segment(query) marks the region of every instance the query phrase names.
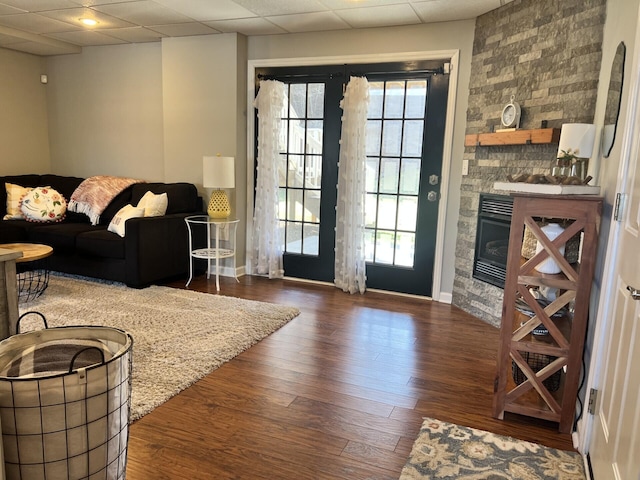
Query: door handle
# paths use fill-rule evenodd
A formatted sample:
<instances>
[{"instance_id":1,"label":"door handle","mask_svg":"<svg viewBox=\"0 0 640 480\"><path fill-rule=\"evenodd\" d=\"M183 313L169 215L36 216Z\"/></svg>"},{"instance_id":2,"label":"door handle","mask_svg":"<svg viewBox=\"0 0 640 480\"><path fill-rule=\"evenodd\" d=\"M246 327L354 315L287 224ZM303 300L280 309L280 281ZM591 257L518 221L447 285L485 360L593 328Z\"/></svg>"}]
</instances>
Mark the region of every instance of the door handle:
<instances>
[{"instance_id":1,"label":"door handle","mask_svg":"<svg viewBox=\"0 0 640 480\"><path fill-rule=\"evenodd\" d=\"M435 191L429 191L427 195L427 200L431 202L434 202L438 200L439 198L439 193Z\"/></svg>"},{"instance_id":2,"label":"door handle","mask_svg":"<svg viewBox=\"0 0 640 480\"><path fill-rule=\"evenodd\" d=\"M632 300L640 300L640 291L630 286L627 286L627 290L630 292Z\"/></svg>"}]
</instances>

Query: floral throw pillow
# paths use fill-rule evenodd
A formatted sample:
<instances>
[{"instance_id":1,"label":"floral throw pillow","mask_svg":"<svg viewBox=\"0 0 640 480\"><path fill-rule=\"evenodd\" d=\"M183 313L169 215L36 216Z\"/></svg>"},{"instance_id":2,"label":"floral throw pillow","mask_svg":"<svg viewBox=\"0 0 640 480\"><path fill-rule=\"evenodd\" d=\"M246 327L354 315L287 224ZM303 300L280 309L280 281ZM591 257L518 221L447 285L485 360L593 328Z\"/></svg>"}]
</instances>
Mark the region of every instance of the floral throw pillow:
<instances>
[{"instance_id":1,"label":"floral throw pillow","mask_svg":"<svg viewBox=\"0 0 640 480\"><path fill-rule=\"evenodd\" d=\"M63 196L58 192L50 187L46 186L44 187L38 187L34 188L22 197L20 209L24 217L27 221L40 222L46 223L51 222L58 222L64 220L66 213L67 203Z\"/></svg>"}]
</instances>

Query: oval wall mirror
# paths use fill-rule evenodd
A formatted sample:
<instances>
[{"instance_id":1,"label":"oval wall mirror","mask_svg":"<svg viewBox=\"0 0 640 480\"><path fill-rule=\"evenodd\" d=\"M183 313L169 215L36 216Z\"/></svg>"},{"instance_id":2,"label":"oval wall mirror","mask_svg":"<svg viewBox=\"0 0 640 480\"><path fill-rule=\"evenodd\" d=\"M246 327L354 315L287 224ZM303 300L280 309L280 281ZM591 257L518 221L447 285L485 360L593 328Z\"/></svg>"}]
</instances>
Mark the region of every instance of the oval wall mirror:
<instances>
[{"instance_id":1,"label":"oval wall mirror","mask_svg":"<svg viewBox=\"0 0 640 480\"><path fill-rule=\"evenodd\" d=\"M613 61L607 99L604 121L603 134L603 156L608 157L611 152L614 142L617 128L623 84L624 68L626 48L624 42L620 42L617 48Z\"/></svg>"}]
</instances>

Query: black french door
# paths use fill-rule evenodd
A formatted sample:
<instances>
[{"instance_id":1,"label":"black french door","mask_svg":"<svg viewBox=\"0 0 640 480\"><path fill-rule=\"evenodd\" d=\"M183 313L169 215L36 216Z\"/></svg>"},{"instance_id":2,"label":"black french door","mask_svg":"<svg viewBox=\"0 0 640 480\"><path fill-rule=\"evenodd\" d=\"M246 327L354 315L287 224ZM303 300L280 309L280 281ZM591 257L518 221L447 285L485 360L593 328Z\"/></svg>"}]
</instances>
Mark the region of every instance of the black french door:
<instances>
[{"instance_id":1,"label":"black french door","mask_svg":"<svg viewBox=\"0 0 640 480\"><path fill-rule=\"evenodd\" d=\"M370 85L370 105L367 125L366 198L366 231L367 287L430 296L432 287L446 109L449 76L443 73L443 62L426 61L406 63L305 67L262 68L256 71L258 88L260 78L276 79L287 84L288 105L282 117L281 155L279 173L279 216L285 235L283 250L285 276L333 282L338 164L342 111L339 106L349 76L366 76Z\"/></svg>"}]
</instances>

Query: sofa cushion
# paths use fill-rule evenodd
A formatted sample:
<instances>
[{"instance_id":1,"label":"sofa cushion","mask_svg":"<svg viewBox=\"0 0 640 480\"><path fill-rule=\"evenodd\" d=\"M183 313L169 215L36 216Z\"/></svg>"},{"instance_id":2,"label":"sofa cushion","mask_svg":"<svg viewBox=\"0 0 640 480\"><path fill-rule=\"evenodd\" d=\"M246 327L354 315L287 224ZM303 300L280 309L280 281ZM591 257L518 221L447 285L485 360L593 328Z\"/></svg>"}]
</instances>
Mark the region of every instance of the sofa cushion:
<instances>
[{"instance_id":1,"label":"sofa cushion","mask_svg":"<svg viewBox=\"0 0 640 480\"><path fill-rule=\"evenodd\" d=\"M131 196L131 204L136 205L148 190L155 194L167 193L168 203L166 214L197 212L201 210L202 206L198 204L198 194L195 185L189 183L180 182L176 183L146 183L133 185Z\"/></svg>"},{"instance_id":2,"label":"sofa cushion","mask_svg":"<svg viewBox=\"0 0 640 480\"><path fill-rule=\"evenodd\" d=\"M25 220L0 220L0 243L12 243L23 242L27 240L27 232L30 226Z\"/></svg>"},{"instance_id":3,"label":"sofa cushion","mask_svg":"<svg viewBox=\"0 0 640 480\"><path fill-rule=\"evenodd\" d=\"M89 224L77 223L54 223L52 224L32 224L34 226L28 230L27 236L30 242L44 244L53 247L54 251L71 251L75 249L76 245L76 239L77 235L83 232L89 231L95 228Z\"/></svg>"},{"instance_id":4,"label":"sofa cushion","mask_svg":"<svg viewBox=\"0 0 640 480\"><path fill-rule=\"evenodd\" d=\"M123 238L113 233L108 231L104 228L80 233L77 237L76 242L76 250L79 254L104 258L125 259L125 242Z\"/></svg>"}]
</instances>

